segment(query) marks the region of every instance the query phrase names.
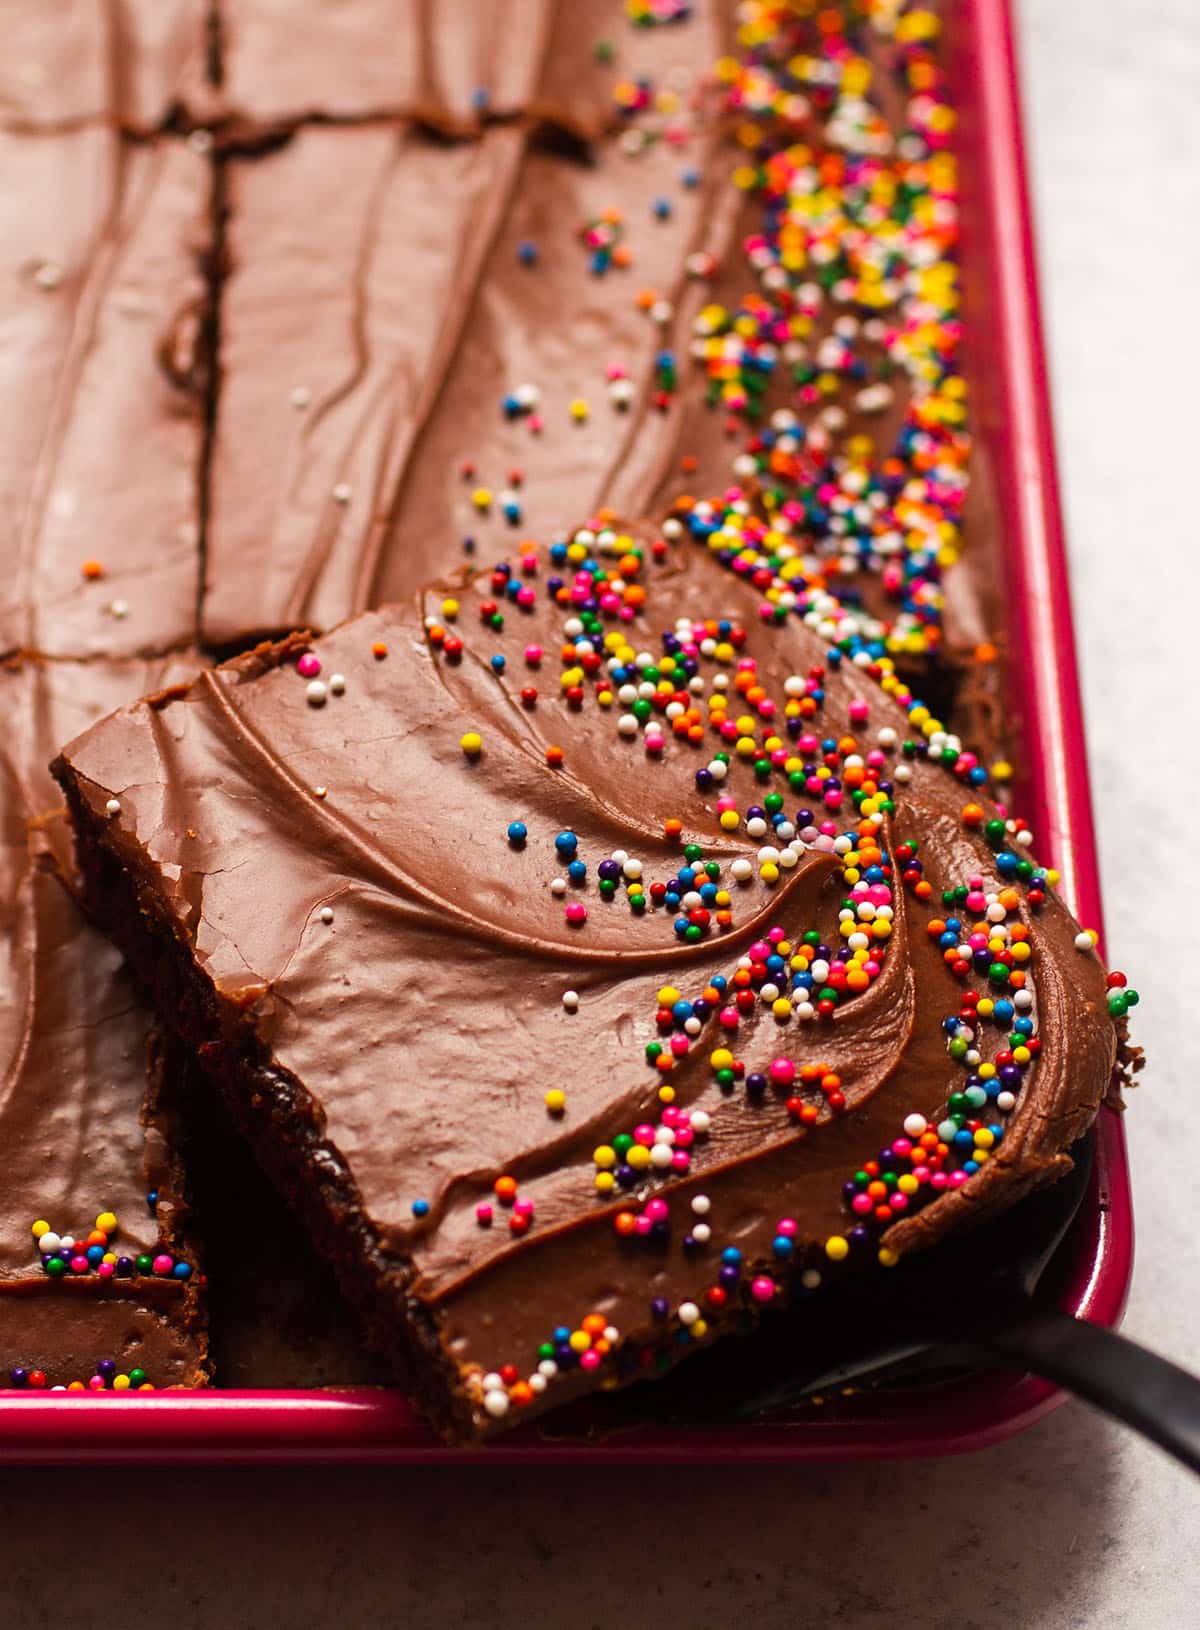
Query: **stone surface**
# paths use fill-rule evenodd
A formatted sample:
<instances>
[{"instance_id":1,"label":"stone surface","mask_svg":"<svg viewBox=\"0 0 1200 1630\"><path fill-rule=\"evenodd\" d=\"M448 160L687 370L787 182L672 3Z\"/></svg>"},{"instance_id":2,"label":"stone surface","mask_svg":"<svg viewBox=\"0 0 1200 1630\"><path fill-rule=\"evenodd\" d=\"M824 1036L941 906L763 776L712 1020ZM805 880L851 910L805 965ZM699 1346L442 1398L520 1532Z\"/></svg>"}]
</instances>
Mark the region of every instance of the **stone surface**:
<instances>
[{"instance_id":1,"label":"stone surface","mask_svg":"<svg viewBox=\"0 0 1200 1630\"><path fill-rule=\"evenodd\" d=\"M1073 1403L1015 1441L955 1462L779 1470L517 1472L512 1470L239 1472L0 1472L0 1536L6 1625L240 1630L261 1625L563 1627L753 1623L761 1630L827 1623L872 1630L918 1621L934 1630L1168 1630L1195 1621L1192 1545L1200 1513L1197 1484L1164 1457ZM1194 1061L1184 1053L1184 1015L1200 977L1195 940L1165 957L1163 927L1179 920L1161 839L1134 845L1129 837L1163 825L1157 787L1171 785L1170 807L1192 809L1200 798L1190 620L1200 586L1190 507L1194 478L1192 381L1177 365L1200 359L1200 314L1191 287L1200 240L1200 131L1193 106L1200 67L1200 13L1193 0L1145 0L1135 16L1115 0L1022 0L1024 60L1060 451L1072 550L1111 950L1142 990L1136 1033L1153 1057L1129 1116L1139 1229L1139 1258L1126 1331L1200 1369L1197 1232L1189 1211ZM39 1535L65 1512L79 1513L98 1542L49 1554ZM1131 624L1144 637L1125 666L1110 659ZM1122 565L1134 548L1140 557L1136 580Z\"/></svg>"}]
</instances>

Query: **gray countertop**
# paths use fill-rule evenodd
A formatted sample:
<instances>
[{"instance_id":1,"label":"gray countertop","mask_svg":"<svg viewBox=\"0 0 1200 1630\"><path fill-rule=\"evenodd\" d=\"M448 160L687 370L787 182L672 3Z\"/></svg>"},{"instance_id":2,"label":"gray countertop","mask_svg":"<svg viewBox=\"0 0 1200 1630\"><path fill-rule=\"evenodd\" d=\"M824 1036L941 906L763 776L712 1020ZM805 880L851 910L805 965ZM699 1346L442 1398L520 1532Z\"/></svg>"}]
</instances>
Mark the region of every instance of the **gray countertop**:
<instances>
[{"instance_id":1,"label":"gray countertop","mask_svg":"<svg viewBox=\"0 0 1200 1630\"><path fill-rule=\"evenodd\" d=\"M292 1625L446 1625L590 1630L599 1625L723 1626L739 1619L766 1630L838 1623L859 1630L892 1630L910 1623L961 1630L1162 1630L1196 1622L1191 1546L1200 1516L1199 1486L1163 1456L1072 1403L1015 1441L959 1461L809 1469L518 1473L514 1471L0 1472L0 1621L10 1630L46 1624L71 1630ZM1200 365L1200 306L1194 288L1200 251L1200 4L1195 0L1024 0L1020 7L1043 274L1112 957L1134 975L1143 997L1135 1031L1152 1059L1129 1115L1140 1251L1126 1330L1200 1369L1199 1230L1190 1216L1190 1108L1199 1101L1183 1018L1200 984L1200 935L1178 947L1173 865L1187 852L1186 813L1200 804L1199 714L1187 675L1197 644L1190 620L1200 597L1193 370Z\"/></svg>"}]
</instances>

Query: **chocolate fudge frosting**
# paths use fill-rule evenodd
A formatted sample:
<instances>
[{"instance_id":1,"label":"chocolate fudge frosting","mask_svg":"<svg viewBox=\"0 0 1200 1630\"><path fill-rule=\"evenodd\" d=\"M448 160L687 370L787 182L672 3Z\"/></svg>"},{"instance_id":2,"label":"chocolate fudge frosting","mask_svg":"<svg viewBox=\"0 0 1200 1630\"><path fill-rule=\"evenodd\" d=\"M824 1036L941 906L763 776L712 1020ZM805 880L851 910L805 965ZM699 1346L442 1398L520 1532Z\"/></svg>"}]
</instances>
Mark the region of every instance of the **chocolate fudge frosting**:
<instances>
[{"instance_id":1,"label":"chocolate fudge frosting","mask_svg":"<svg viewBox=\"0 0 1200 1630\"><path fill-rule=\"evenodd\" d=\"M357 122L386 117L418 118L449 133L470 133L494 119L545 118L590 138L614 122L611 61L635 62L639 72L656 76L678 66L681 49L706 52L705 67L719 56L734 7L729 0L701 0L688 27L639 33L634 53L626 20L611 0L340 0L217 0L221 97L229 116L243 127L285 127L310 119Z\"/></svg>"},{"instance_id":2,"label":"chocolate fudge frosting","mask_svg":"<svg viewBox=\"0 0 1200 1630\"><path fill-rule=\"evenodd\" d=\"M193 119L208 111L213 103L209 84L212 24L209 0L54 0L54 4L18 4L5 7L5 48L0 64L0 127L44 131L102 122L141 135L151 134L187 112Z\"/></svg>"},{"instance_id":3,"label":"chocolate fudge frosting","mask_svg":"<svg viewBox=\"0 0 1200 1630\"><path fill-rule=\"evenodd\" d=\"M243 656L178 689L120 711L69 746L56 764L79 832L91 899L170 1019L200 1051L268 1170L291 1197L421 1402L445 1432L474 1437L587 1388L653 1372L778 1296L805 1293L845 1264L888 1264L1053 1179L1108 1088L1117 1050L1101 964L1028 850L1028 830L979 799L979 767L882 664L848 658L806 626L824 613L723 572L715 548L634 539L600 526L551 551L550 577L532 549L492 574L353 621L308 646L299 636Z\"/></svg>"},{"instance_id":4,"label":"chocolate fudge frosting","mask_svg":"<svg viewBox=\"0 0 1200 1630\"><path fill-rule=\"evenodd\" d=\"M104 126L90 126L59 135L0 135L0 164L6 179L0 209L4 293L0 388L8 407L0 427L0 549L6 568L0 590L0 654L25 648L56 656L131 656L192 643L199 581L200 481L205 430L202 342L208 300L203 261L209 230L211 176L207 160L183 143L135 144Z\"/></svg>"},{"instance_id":5,"label":"chocolate fudge frosting","mask_svg":"<svg viewBox=\"0 0 1200 1630\"><path fill-rule=\"evenodd\" d=\"M5 1176L0 1191L0 1386L40 1371L46 1385L86 1384L100 1362L111 1362L119 1373L142 1368L150 1385L200 1384L204 1377L204 1341L197 1282L130 1272L104 1283L94 1270L58 1281L46 1275L31 1224L44 1220L55 1233L85 1240L105 1211L117 1218L111 1250L129 1260L166 1253L193 1261L168 1078L157 1065L147 1072L147 1017L115 947L87 922L68 889L71 852L64 821L45 812L61 799L43 766L71 724L95 718L160 675L151 663L88 667L29 663L0 671L0 686L13 726L0 753L0 1138Z\"/></svg>"}]
</instances>

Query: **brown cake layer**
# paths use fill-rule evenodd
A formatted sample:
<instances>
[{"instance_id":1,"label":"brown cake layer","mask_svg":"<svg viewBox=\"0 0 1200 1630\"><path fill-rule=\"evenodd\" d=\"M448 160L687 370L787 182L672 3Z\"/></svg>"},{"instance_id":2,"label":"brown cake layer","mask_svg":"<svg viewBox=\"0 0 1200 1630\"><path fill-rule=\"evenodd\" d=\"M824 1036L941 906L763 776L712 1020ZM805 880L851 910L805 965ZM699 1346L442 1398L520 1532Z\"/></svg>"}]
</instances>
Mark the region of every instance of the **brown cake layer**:
<instances>
[{"instance_id":1,"label":"brown cake layer","mask_svg":"<svg viewBox=\"0 0 1200 1630\"><path fill-rule=\"evenodd\" d=\"M644 612L614 583L596 613L611 650L670 652L682 619L731 619L737 643L694 660L703 751L667 727L661 746L622 726L572 622L571 572L558 604L535 575L531 605L512 604L504 573L463 590L461 611L441 600L359 618L313 644L321 679L296 671L305 643L293 638L207 672L192 686L118 713L71 745L57 765L79 831L92 903L227 1095L235 1117L390 1351L398 1372L444 1431L474 1437L519 1414L672 1361L697 1339L841 1261L912 1249L999 1208L1057 1174L1107 1088L1116 1050L1101 967L1044 881L1000 910L1033 952L1007 953L1015 990L1029 982L1038 1056L1011 1071L1019 1090L986 1121L1002 1122L975 1175L873 1234L848 1207L844 1185L919 1113L935 1128L969 1072L947 1050L943 1021L991 980L953 972L927 922L946 888L1006 889L993 849L1020 845L1012 826L988 846L973 815L974 794L941 765L896 747L916 726L861 668L830 665L829 648L798 621L763 629L757 595L690 544L654 570L632 569L632 540L613 543L633 579L650 579ZM751 739L803 692L816 734L877 751L896 808L873 830L885 848L916 843L929 902L896 885L891 933L870 986L823 1017L777 1012L760 976L730 1033L710 1005L696 1037L655 1015L670 984L693 1002L717 975L732 979L775 924L795 946L809 929L833 948L850 878L815 827L802 826L773 882L749 810L764 784L735 754L722 789L742 811L735 832L720 824L717 794L693 783L722 738L702 722L714 675L753 658L759 691L733 686L734 708L777 703L738 729ZM651 889L646 910L597 894L598 862L616 852L637 858L649 883L679 872L679 841L696 841L729 890L730 919L683 938ZM598 1191L596 1149L663 1115L663 1081L682 1110L711 1117L692 1143L688 1171L631 1170L632 1188ZM592 1364L538 1369L560 1326L602 1343ZM666 1239L631 1237L617 1218L664 1200L670 1213ZM588 878L556 897L562 831L573 832ZM820 1067L787 1094L767 1072L777 1058ZM466 650L428 647L423 622L450 616ZM722 1083L710 1055L727 1041L749 1073ZM680 1048L667 1076L644 1053L650 1042ZM981 1060L1005 1039L975 1020ZM736 1246L741 1266L725 1290L722 1249ZM785 1259L772 1244L782 1218L791 1232Z\"/></svg>"}]
</instances>

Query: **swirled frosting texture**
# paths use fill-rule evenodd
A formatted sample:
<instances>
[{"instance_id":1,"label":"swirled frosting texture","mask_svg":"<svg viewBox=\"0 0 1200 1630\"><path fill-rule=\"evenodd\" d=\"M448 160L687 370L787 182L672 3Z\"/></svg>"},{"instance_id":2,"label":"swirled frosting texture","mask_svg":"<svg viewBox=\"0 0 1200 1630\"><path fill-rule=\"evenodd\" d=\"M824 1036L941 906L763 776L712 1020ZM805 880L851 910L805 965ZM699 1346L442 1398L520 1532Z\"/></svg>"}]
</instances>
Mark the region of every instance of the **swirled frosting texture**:
<instances>
[{"instance_id":1,"label":"swirled frosting texture","mask_svg":"<svg viewBox=\"0 0 1200 1630\"><path fill-rule=\"evenodd\" d=\"M905 761L893 743L914 729L896 700L798 623L762 628L756 597L701 551L656 545L654 566L625 539L623 563L555 591L531 574L521 605L504 575L350 622L307 648L296 639L235 660L162 699L122 710L71 745L59 765L90 856L120 865L129 890L120 929L150 979L163 956L182 962L205 1000L185 1020L237 1094L280 1092L271 1164L310 1215L336 1195L326 1241L349 1283L369 1257L368 1313L382 1326L431 1320L441 1374L423 1388L436 1416L467 1433L638 1365L637 1351L677 1353L733 1315L826 1270L861 1244L844 1185L919 1116L938 1130L966 1077L944 1024L993 989L967 962L955 978L931 914L943 891L964 888L994 939L1005 919L1013 995L1033 1049L1004 1110L959 1117L967 1129L1003 1120L973 1172L859 1230L872 1254L910 1249L1052 1177L1106 1090L1116 1051L1100 965L1051 891L1006 893L1010 854L963 821L971 793L922 749ZM780 768L752 764L791 701L804 710L795 753L838 765L847 797L868 750L880 755L866 821L803 810L768 852L750 826ZM866 971L819 1011L820 982L838 960L839 916L870 871L848 874L841 829L864 864L878 847L893 915ZM652 664L674 641L696 656L674 674L701 712L700 741L623 709L621 663ZM696 786L720 731L701 717L724 677L758 714L736 726L761 748L734 754L720 786ZM680 883L680 842L695 843L729 898L681 929L652 882ZM686 1161L635 1167L626 1187L596 1184L619 1138L675 1120ZM761 978L779 942L815 972L784 1017ZM614 855L636 859L649 886L643 909L600 883ZM543 1355L588 1316L596 1359L572 1365ZM704 1010L700 1025L661 1024L664 987ZM571 620L574 591L597 621L591 647ZM975 1020L976 1065L993 1055L990 1021ZM558 887L569 856L586 863L587 878ZM645 1051L656 1042L674 1054L669 1073ZM130 924L134 895L153 940ZM638 1214L666 1223L644 1238ZM960 1166L944 1143L934 1165ZM737 1056L723 1080L721 1047Z\"/></svg>"}]
</instances>

